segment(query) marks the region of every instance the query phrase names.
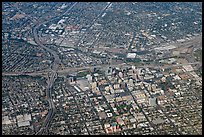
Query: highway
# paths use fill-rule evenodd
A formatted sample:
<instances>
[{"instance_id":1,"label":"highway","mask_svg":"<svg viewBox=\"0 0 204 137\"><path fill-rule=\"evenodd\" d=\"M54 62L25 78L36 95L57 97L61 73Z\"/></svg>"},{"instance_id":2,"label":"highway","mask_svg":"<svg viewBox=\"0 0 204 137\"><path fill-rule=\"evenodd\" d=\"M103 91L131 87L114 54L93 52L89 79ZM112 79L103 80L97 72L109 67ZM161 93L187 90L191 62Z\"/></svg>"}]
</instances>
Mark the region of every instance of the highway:
<instances>
[{"instance_id":1,"label":"highway","mask_svg":"<svg viewBox=\"0 0 204 137\"><path fill-rule=\"evenodd\" d=\"M117 67L124 68L133 66L133 64L130 64L123 63L119 64L112 65L108 64L103 65L91 66L84 67L72 68L66 68L62 70L58 70L58 72L57 70L58 74L64 74L62 73L66 74L82 70L88 70L96 68L102 69L105 68L103 69L110 67ZM162 68L166 69L170 68L179 67L187 65L191 65L200 64L200 62L194 62L192 63L176 64L173 65L171 64L163 66L159 66L159 65L153 63L149 65L136 65L136 67L147 68L161 69Z\"/></svg>"},{"instance_id":2,"label":"highway","mask_svg":"<svg viewBox=\"0 0 204 137\"><path fill-rule=\"evenodd\" d=\"M202 65L202 62L195 62L192 57L193 55L193 51L195 48L202 47L202 41L201 36L194 36L196 37L192 37L191 39L184 42L180 42L170 43L170 44L175 46L179 48L185 48L189 47L193 45L192 49L190 54L192 59L191 59L193 63L182 64L170 65L166 65L165 68L169 68L176 67L184 65L192 65L197 64ZM57 73L59 73L64 74L73 72L81 70L86 70L96 68L116 67L122 67L131 66L131 64L129 62L128 64L122 63L123 64L109 65L107 64L103 65L91 66L72 68L66 68L59 70L56 69L58 68L58 65L53 65L52 67L53 70L57 70L57 71ZM33 72L3 72L2 75L5 76L14 76L27 75L34 76L43 75L47 75L47 73L51 70L47 69L46 70ZM55 60L54 64L58 63L60 62L61 64L59 57L57 56L56 52L55 52L50 49L46 47L42 44L41 43L38 38L36 30L35 31L35 37L37 42L38 40L38 44L44 48L49 51L53 54L54 54ZM152 61L151 65L138 65L135 67L144 67L157 68L161 68L164 67L159 65L161 64L152 64L153 63ZM76 3L75 3L67 10L69 11ZM106 5L106 7L104 10L108 7ZM154 45L153 48L154 50ZM187 58L189 59L188 56ZM35 29L37 29L36 27ZM169 45L168 43L167 45Z\"/></svg>"},{"instance_id":3,"label":"highway","mask_svg":"<svg viewBox=\"0 0 204 137\"><path fill-rule=\"evenodd\" d=\"M59 74L66 74L64 75L82 70L88 70L96 68L103 69L110 67L116 67L125 68L133 66L133 64L132 63L128 63L114 64L115 65L109 64L91 66L72 68L68 67L70 68L59 69L59 65L62 64L62 63L56 51L53 50L45 46L40 40L38 33L39 27L42 25L52 21L58 18L60 18L69 12L77 3L76 1L74 4L67 9L64 13L50 19L46 18L45 19L44 21L40 22L32 28L32 31L34 36L34 40L37 45L38 46L51 54L54 58L54 60L52 64L49 69L41 71L31 72L3 72L2 75L5 76L18 76L22 75L35 76L41 76L43 75L48 76L47 82L46 95L49 106L49 110L48 113L45 118L42 125L39 130L39 131L36 132L36 135L45 134L47 133L49 126L51 122L54 117L56 110L52 97L52 89L53 85ZM148 65L149 64L136 65L136 67L147 68L161 69L165 69L184 66L187 65L194 65L198 64L202 65L202 63L200 62L195 62L180 64L169 65L161 66L157 64L153 61L152 63ZM195 42L200 41L202 42L201 37L202 36L196 37L195 38L186 42L180 43L173 43L170 45L176 45L177 49L183 46L189 46L193 45L193 48L190 54L193 56L193 50L199 45L195 45ZM94 24L102 15L105 11L106 10L110 7L111 3L108 2L108 3L96 18L95 17L88 28L86 33L90 33L89 32L91 28ZM36 18L26 14L23 12L17 7L20 13L24 14L33 20L37 22ZM86 35L84 34L77 44L80 48L81 41L82 42ZM139 104L136 102L136 98L129 92L133 98L139 108L140 108ZM150 121L147 119L149 121L150 125L154 126L154 124ZM141 112L147 117L144 111ZM70 92L71 92L72 88L69 88ZM132 43L134 41L131 41L131 45ZM86 125L87 131L88 129Z\"/></svg>"},{"instance_id":4,"label":"highway","mask_svg":"<svg viewBox=\"0 0 204 137\"><path fill-rule=\"evenodd\" d=\"M47 116L44 123L43 124L40 130L36 133L37 135L42 134L44 134L46 130L47 131L49 124L52 119L53 118L55 109L54 104L52 100L51 91L52 86L57 77L57 71L60 63L61 64L62 64L60 59L56 52L48 48L41 43L39 39L37 31L38 27L42 25L43 24L47 23L49 21L49 22L57 18L60 18L61 17L72 9L77 3L74 3L65 13L60 16L56 17L56 18L52 18L52 19L37 25L38 26L35 26L33 30L34 38L35 42L40 46L46 50L53 55L54 59L54 61L51 67L52 71L51 72L51 76L49 80L48 79L48 84L47 88L46 93L48 100L50 108ZM92 26L97 19L101 16L103 12L107 9L110 4L108 4L102 11L99 15L93 22Z\"/></svg>"},{"instance_id":5,"label":"highway","mask_svg":"<svg viewBox=\"0 0 204 137\"><path fill-rule=\"evenodd\" d=\"M108 64L93 66L82 67L74 68L65 68L62 70L57 70L55 75L58 74L67 74L75 72L82 70L88 70L92 69L97 68L101 69L111 67L117 67L124 68L133 66L129 63L130 64L123 63L122 64L118 64L112 65ZM135 67L148 68L160 69L162 68L166 69L170 68L179 67L187 65L192 65L201 64L201 62L195 62L191 63L177 64L171 65L171 64L163 66L155 65L156 64L146 65L138 65ZM34 72L27 73L19 72L14 72L2 73L3 76L15 76L26 75L33 76L46 75L48 72L48 70L44 71ZM52 81L54 81L53 79Z\"/></svg>"},{"instance_id":6,"label":"highway","mask_svg":"<svg viewBox=\"0 0 204 137\"><path fill-rule=\"evenodd\" d=\"M41 25L51 21L57 18L59 18L61 17L71 10L77 3L78 2L76 2L64 13L60 16L58 16L56 17L41 23L35 26L33 30L34 37L34 41L40 46L47 51L53 55L54 59L54 61L51 67L50 76L50 78L48 74L48 85L46 91L46 95L48 100L49 106L49 110L47 115L45 119L43 124L40 129L36 134L36 135L43 134L47 133L49 125L51 121L54 116L55 111L56 111L52 98L51 94L52 90L52 87L54 82L57 78L57 71L60 63L61 64L62 64L60 59L56 52L47 47L43 45L39 39L37 31L38 29Z\"/></svg>"}]
</instances>

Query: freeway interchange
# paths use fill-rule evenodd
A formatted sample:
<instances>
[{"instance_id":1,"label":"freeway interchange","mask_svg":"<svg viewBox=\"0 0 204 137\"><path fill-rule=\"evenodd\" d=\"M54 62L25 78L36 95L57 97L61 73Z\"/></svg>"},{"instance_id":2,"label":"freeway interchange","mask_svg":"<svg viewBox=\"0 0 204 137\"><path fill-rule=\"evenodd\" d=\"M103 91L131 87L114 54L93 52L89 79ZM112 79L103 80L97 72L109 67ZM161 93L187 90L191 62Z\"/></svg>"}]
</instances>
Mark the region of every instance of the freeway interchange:
<instances>
[{"instance_id":1,"label":"freeway interchange","mask_svg":"<svg viewBox=\"0 0 204 137\"><path fill-rule=\"evenodd\" d=\"M54 116L55 108L52 98L51 94L52 88L54 82L57 78L57 73L59 65L62 64L62 63L57 53L51 49L43 45L43 44L39 39L39 37L37 31L38 29L41 25L53 20L57 18L59 18L68 13L77 3L76 1L71 7L67 9L68 10L59 16L55 17L50 20L48 20L39 24L34 27L33 31L34 37L34 41L41 47L53 55L54 59L54 61L51 67L50 76L48 79L48 85L46 90L46 94L49 104L49 111L47 115L43 124L38 132L36 133L37 135L46 133L49 125L51 121ZM95 20L96 20L102 15L105 10L109 7L110 3L107 4L107 5L95 19L93 22L93 23L89 28L94 24Z\"/></svg>"},{"instance_id":2,"label":"freeway interchange","mask_svg":"<svg viewBox=\"0 0 204 137\"><path fill-rule=\"evenodd\" d=\"M49 125L53 117L56 110L53 102L51 94L52 90L52 88L53 84L57 77L57 72L59 65L60 63L61 65L61 61L59 57L56 52L50 49L43 45L39 39L37 31L38 27L43 24L56 18L58 18L62 16L71 10L77 3L74 3L65 13L60 16L53 18L52 19L45 22L43 22L34 27L33 31L34 37L35 42L44 49L50 53L54 56L54 61L51 67L51 75L48 79L48 85L46 90L46 94L49 104L49 111L47 115L43 124L38 132L36 133L37 135L46 133Z\"/></svg>"}]
</instances>

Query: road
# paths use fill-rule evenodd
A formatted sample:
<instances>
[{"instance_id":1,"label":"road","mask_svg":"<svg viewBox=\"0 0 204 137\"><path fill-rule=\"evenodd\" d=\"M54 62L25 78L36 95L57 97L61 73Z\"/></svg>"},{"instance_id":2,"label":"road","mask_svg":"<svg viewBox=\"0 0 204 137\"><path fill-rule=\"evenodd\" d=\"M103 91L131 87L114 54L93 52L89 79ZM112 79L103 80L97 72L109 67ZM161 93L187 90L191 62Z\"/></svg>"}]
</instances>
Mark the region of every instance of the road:
<instances>
[{"instance_id":1,"label":"road","mask_svg":"<svg viewBox=\"0 0 204 137\"><path fill-rule=\"evenodd\" d=\"M76 45L78 46L76 47L80 47L80 45L83 41L86 35L85 34L88 33L89 33L89 31L91 28L100 17L102 16L106 9L107 10L111 4L109 1L108 3L102 10L98 15L92 22L92 25L91 23L87 29L86 28L86 33L83 34L85 35L83 35Z\"/></svg>"},{"instance_id":2,"label":"road","mask_svg":"<svg viewBox=\"0 0 204 137\"><path fill-rule=\"evenodd\" d=\"M38 46L40 46L54 56L54 61L51 67L50 76L50 78L48 74L48 85L46 91L46 95L48 100L49 106L49 111L45 119L43 124L38 132L36 133L37 135L47 133L49 125L51 121L54 116L55 111L56 111L52 98L51 94L52 90L52 87L54 82L57 78L57 71L60 64L62 64L60 59L57 53L54 51L43 45L39 39L38 33L37 32L38 29L41 25L51 21L57 18L59 18L61 17L71 10L77 3L78 2L76 2L64 13L60 16L58 16L56 17L41 23L35 26L33 30L34 37L34 41L36 42Z\"/></svg>"},{"instance_id":3,"label":"road","mask_svg":"<svg viewBox=\"0 0 204 137\"><path fill-rule=\"evenodd\" d=\"M75 92L76 90L73 86L69 85L69 87L68 91L65 91L70 94L72 94L70 95L74 97L74 101L76 105L78 110L79 110L79 115L80 113L81 119L82 120L81 123L82 121L81 125L83 123L88 133L89 136L90 134L90 132L87 126L86 121L82 114L80 107L80 105L77 100L76 97Z\"/></svg>"},{"instance_id":4,"label":"road","mask_svg":"<svg viewBox=\"0 0 204 137\"><path fill-rule=\"evenodd\" d=\"M164 43L159 44L163 46L161 47L165 47L171 45L176 47L177 48L185 48L189 47L193 45L198 45L196 46L200 45L201 47L202 43L202 34L198 36L194 36L189 39L190 40L186 40L183 42L176 42L166 43L168 44ZM158 47L158 45L154 45L148 50L155 50L156 47Z\"/></svg>"},{"instance_id":5,"label":"road","mask_svg":"<svg viewBox=\"0 0 204 137\"><path fill-rule=\"evenodd\" d=\"M60 59L56 52L48 48L41 43L38 36L37 32L37 28L41 25L47 22L49 22L47 21L45 22L44 22L40 24L33 28L35 29L33 31L34 35L34 39L37 44L46 50L53 55L54 59L54 61L51 67L52 71L51 72L51 76L48 81L48 85L47 88L46 93L48 100L50 108L47 116L45 120L45 121L41 127L41 129L36 133L37 135L46 133L48 128L49 124L51 121L54 115L54 113L56 109L55 109L51 94L51 89L53 84L57 77L57 71L60 63L61 64L62 64ZM77 3L74 3L65 13L58 17L54 18L50 20L49 21L55 20L53 19L59 18L61 17L73 8ZM107 7L104 8L104 9L105 10ZM102 11L101 14L103 13Z\"/></svg>"},{"instance_id":6,"label":"road","mask_svg":"<svg viewBox=\"0 0 204 137\"><path fill-rule=\"evenodd\" d=\"M106 64L104 65L91 66L75 68L66 68L62 70L59 70L59 65L62 64L57 52L45 46L40 40L38 34L38 29L41 25L54 20L57 18L61 18L61 17L69 12L77 3L76 1L71 7L67 9L67 11L60 15L51 19L49 19L38 24L33 28L34 40L37 44L39 46L50 53L54 57L54 61L52 65L50 70L47 70L35 72L20 72L2 73L3 76L11 76L28 75L33 76L44 75L48 75L48 79L46 93L49 105L49 111L45 119L43 124L40 129L36 134L44 134L47 130L51 121L54 116L56 109L52 99L51 93L52 91L52 87L59 74L75 72L75 71L91 69L96 68L118 67L124 67L124 68L133 66L130 64L125 64L125 63L113 65ZM170 68L182 66L187 65L201 64L201 62L192 62L194 63L189 63L172 65L162 66L158 66L154 64L148 65L142 65L136 67L153 68L157 68L155 69L164 68ZM87 30L87 34L89 30L92 26L93 26L96 21L104 12L110 5L112 3L108 3L107 5L101 12L92 22L92 23L88 29ZM195 41L200 41L201 36L197 38L187 42L186 46L193 45ZM178 46L176 47L180 47L184 45L184 43L173 43ZM85 34L79 42L78 45L79 47L81 40L82 42L85 36ZM29 17L35 20L37 18L32 18L30 15ZM197 45L194 45L193 48L194 49ZM24 14L23 12L18 9L20 12ZM144 111L142 113L145 115ZM140 106L137 103L138 107ZM150 124L152 123L149 120ZM133 99L135 100L134 96ZM192 56L192 51L191 54Z\"/></svg>"},{"instance_id":7,"label":"road","mask_svg":"<svg viewBox=\"0 0 204 137\"><path fill-rule=\"evenodd\" d=\"M122 64L118 64L112 65L107 64L94 66L81 67L75 68L65 68L62 70L57 70L55 75L58 74L67 74L75 72L82 70L88 70L92 69L97 68L101 69L111 67L117 67L124 68L133 66L130 64L123 63ZM171 65L171 64L163 66L159 66L154 64L148 65L138 65L135 67L148 68L160 69L162 68L166 69L170 68L179 67L186 65L192 65L201 64L201 62L195 62L191 63L177 64ZM45 70L47 71L32 72L28 73L22 72L7 72L1 74L4 76L16 76L25 75L34 76L45 75L47 74L49 70ZM52 81L54 81L53 79Z\"/></svg>"}]
</instances>

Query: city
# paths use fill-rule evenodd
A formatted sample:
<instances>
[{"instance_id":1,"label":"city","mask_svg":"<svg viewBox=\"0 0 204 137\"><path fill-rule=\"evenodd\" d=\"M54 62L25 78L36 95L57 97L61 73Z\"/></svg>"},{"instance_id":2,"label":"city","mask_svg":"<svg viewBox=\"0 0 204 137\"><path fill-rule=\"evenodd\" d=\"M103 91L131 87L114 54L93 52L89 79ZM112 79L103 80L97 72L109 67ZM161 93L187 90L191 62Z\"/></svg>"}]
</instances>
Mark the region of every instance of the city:
<instances>
[{"instance_id":1,"label":"city","mask_svg":"<svg viewBox=\"0 0 204 137\"><path fill-rule=\"evenodd\" d=\"M2 2L2 135L8 135L202 135L202 2L197 2Z\"/></svg>"}]
</instances>

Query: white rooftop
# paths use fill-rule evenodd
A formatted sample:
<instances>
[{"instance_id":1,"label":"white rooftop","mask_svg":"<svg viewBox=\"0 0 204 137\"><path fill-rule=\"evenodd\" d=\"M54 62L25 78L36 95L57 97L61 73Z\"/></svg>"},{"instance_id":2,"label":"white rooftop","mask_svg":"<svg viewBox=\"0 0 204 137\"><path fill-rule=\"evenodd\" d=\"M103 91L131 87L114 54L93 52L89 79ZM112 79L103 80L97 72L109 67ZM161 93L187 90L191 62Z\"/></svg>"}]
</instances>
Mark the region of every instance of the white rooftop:
<instances>
[{"instance_id":1,"label":"white rooftop","mask_svg":"<svg viewBox=\"0 0 204 137\"><path fill-rule=\"evenodd\" d=\"M127 58L135 58L136 57L136 53L128 53L127 56Z\"/></svg>"}]
</instances>

